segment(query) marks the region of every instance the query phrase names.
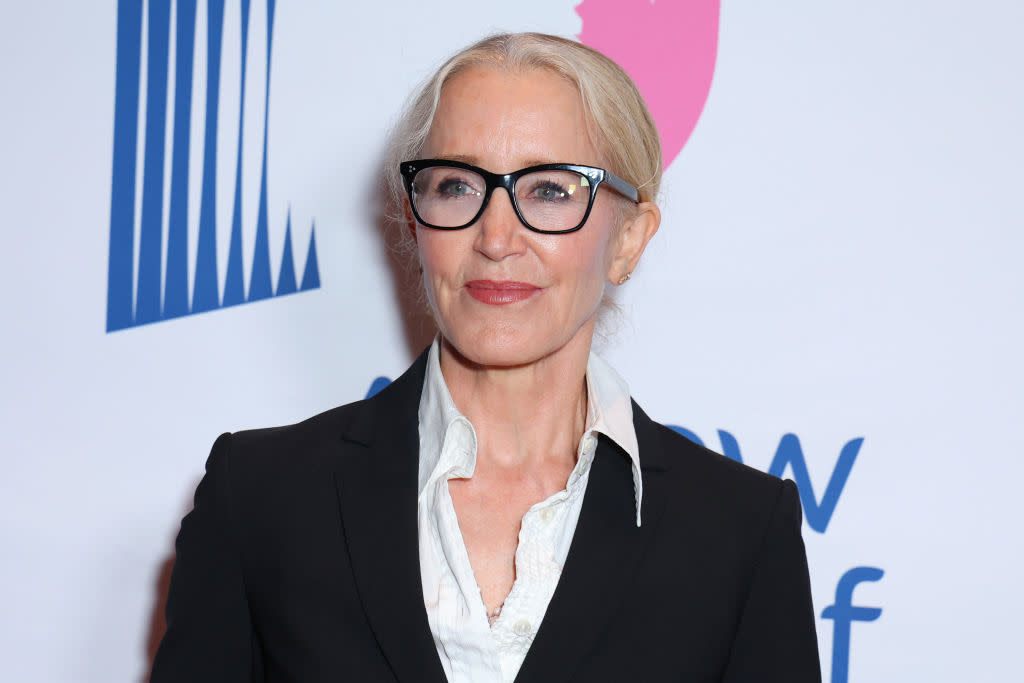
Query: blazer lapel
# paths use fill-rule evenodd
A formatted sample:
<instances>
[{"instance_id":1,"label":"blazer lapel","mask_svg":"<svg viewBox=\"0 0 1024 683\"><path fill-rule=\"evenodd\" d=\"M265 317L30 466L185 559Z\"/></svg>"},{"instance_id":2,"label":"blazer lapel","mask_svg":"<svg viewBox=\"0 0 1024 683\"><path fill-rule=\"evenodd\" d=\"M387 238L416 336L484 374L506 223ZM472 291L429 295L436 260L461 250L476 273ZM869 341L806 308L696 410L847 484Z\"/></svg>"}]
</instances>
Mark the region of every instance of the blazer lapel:
<instances>
[{"instance_id":1,"label":"blazer lapel","mask_svg":"<svg viewBox=\"0 0 1024 683\"><path fill-rule=\"evenodd\" d=\"M580 516L561 577L534 641L515 681L568 681L579 664L593 648L627 594L645 548L654 535L665 498L661 485L662 453L654 424L634 402L634 422L640 450L644 488L641 528L636 528L635 494L629 458L611 441L602 435L592 467Z\"/></svg>"},{"instance_id":2,"label":"blazer lapel","mask_svg":"<svg viewBox=\"0 0 1024 683\"><path fill-rule=\"evenodd\" d=\"M349 426L343 438L348 442L335 475L346 543L358 590L367 618L381 648L398 681L443 683L446 679L432 638L425 610L419 563L417 522L418 408L426 366L425 352L399 379L363 404L362 409Z\"/></svg>"}]
</instances>

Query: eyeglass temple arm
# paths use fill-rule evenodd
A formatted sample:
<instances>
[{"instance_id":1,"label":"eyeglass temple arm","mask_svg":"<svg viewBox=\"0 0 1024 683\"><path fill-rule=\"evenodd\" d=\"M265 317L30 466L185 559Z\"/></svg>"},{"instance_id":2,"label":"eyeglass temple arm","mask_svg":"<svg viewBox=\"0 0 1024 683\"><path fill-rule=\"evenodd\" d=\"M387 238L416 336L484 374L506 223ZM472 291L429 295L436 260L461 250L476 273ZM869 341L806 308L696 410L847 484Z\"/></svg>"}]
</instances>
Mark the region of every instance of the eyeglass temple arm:
<instances>
[{"instance_id":1,"label":"eyeglass temple arm","mask_svg":"<svg viewBox=\"0 0 1024 683\"><path fill-rule=\"evenodd\" d=\"M604 179L609 185L613 189L620 194L634 202L639 203L639 193L637 188L627 181L608 171L604 172Z\"/></svg>"}]
</instances>

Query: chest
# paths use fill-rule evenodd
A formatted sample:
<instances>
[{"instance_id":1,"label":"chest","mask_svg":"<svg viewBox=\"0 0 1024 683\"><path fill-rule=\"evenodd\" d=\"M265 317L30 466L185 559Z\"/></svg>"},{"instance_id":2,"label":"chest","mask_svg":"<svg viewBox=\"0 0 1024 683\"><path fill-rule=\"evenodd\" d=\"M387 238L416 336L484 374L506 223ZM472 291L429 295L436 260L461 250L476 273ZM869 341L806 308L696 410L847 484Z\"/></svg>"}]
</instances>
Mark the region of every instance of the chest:
<instances>
[{"instance_id":1,"label":"chest","mask_svg":"<svg viewBox=\"0 0 1024 683\"><path fill-rule=\"evenodd\" d=\"M453 479L448 482L450 495L459 533L475 578L488 611L493 612L503 603L511 591L517 577L517 554L522 540L528 545L527 552L539 546L539 553L546 555L556 555L555 541L542 524L536 524L540 519L550 523L565 522L566 509L571 503L567 498L560 501L556 491L545 491L538 487L512 487L490 488L467 479Z\"/></svg>"}]
</instances>

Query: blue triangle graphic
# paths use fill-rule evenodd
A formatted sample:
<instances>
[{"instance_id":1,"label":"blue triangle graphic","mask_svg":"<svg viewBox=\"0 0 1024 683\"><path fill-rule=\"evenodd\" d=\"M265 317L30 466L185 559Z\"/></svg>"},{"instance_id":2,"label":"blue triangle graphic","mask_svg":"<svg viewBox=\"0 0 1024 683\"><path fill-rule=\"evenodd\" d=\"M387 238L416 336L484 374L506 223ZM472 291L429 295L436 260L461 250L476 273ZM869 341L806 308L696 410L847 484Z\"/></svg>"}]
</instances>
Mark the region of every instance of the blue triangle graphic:
<instances>
[{"instance_id":1,"label":"blue triangle graphic","mask_svg":"<svg viewBox=\"0 0 1024 683\"><path fill-rule=\"evenodd\" d=\"M300 290L305 291L319 288L320 284L315 237L315 223L314 221L311 231L310 241Z\"/></svg>"},{"instance_id":2,"label":"blue triangle graphic","mask_svg":"<svg viewBox=\"0 0 1024 683\"><path fill-rule=\"evenodd\" d=\"M267 207L267 192L266 165L265 160L262 175L255 244L255 248L251 272L248 301L255 301L273 296L270 267Z\"/></svg>"},{"instance_id":3,"label":"blue triangle graphic","mask_svg":"<svg viewBox=\"0 0 1024 683\"><path fill-rule=\"evenodd\" d=\"M286 233L284 243L284 247L278 281L276 296L280 296L297 292L292 247L290 212L289 209L286 226Z\"/></svg>"}]
</instances>

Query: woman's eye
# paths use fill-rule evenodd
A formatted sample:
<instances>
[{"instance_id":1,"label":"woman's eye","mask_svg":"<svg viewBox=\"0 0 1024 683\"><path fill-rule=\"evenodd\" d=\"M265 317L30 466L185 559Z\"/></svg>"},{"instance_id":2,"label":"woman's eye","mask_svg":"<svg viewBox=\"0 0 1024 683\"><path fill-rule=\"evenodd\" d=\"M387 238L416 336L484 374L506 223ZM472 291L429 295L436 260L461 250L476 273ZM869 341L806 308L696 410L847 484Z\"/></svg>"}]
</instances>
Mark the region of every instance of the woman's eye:
<instances>
[{"instance_id":1,"label":"woman's eye","mask_svg":"<svg viewBox=\"0 0 1024 683\"><path fill-rule=\"evenodd\" d=\"M544 201L558 201L566 199L569 194L565 189L558 185L553 183L544 183L536 186L529 195Z\"/></svg>"},{"instance_id":2,"label":"woman's eye","mask_svg":"<svg viewBox=\"0 0 1024 683\"><path fill-rule=\"evenodd\" d=\"M455 197L460 197L476 195L477 193L469 184L464 181L456 179L442 180L438 187L437 193L442 196Z\"/></svg>"}]
</instances>

